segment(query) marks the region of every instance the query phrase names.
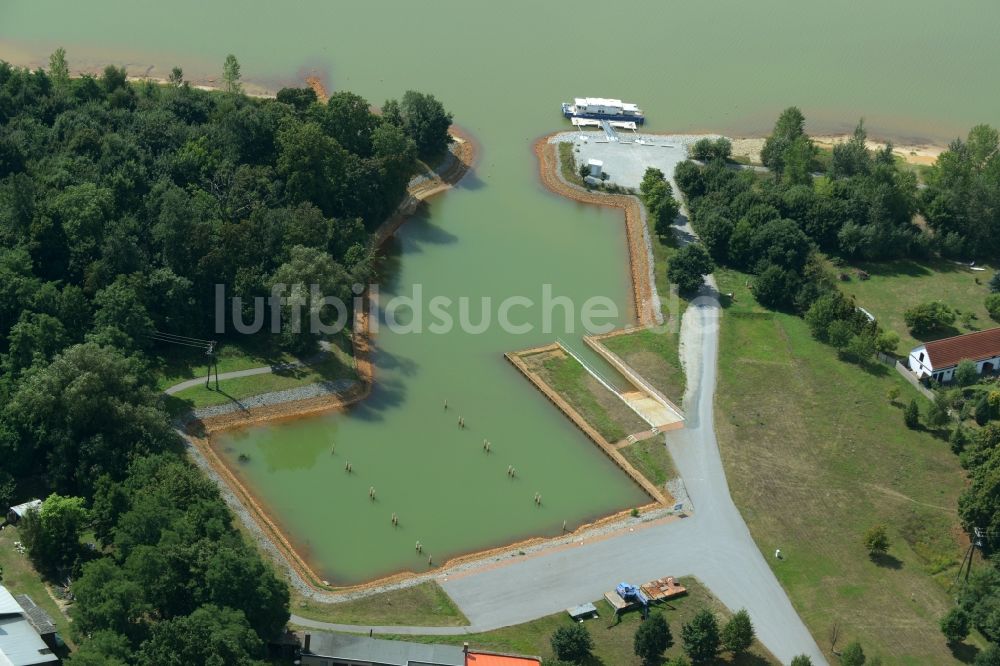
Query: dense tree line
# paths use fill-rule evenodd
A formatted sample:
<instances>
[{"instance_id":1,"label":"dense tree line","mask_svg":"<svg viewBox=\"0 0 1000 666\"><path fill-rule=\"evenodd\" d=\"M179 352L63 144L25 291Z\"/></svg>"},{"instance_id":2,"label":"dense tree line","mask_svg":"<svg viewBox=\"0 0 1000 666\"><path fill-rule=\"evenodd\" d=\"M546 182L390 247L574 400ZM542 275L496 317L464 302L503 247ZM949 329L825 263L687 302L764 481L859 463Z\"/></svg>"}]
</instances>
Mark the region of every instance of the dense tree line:
<instances>
[{"instance_id":1,"label":"dense tree line","mask_svg":"<svg viewBox=\"0 0 1000 666\"><path fill-rule=\"evenodd\" d=\"M124 69L108 66L101 76L70 77L64 50L53 54L48 70L27 71L0 62L0 503L5 506L29 493L47 497L40 510L24 519L24 540L33 563L50 581L70 584L74 633L81 647L71 660L74 664L252 664L262 657L264 643L282 630L288 616L288 588L237 530L215 486L187 462L157 393L151 362L153 330L213 338L214 284L227 284L229 296L266 296L274 283L318 283L327 295L347 296L350 285L372 274L370 234L400 203L418 158L437 159L447 148L450 116L432 96L409 91L378 116L363 97L340 91L321 104L311 89L284 88L275 99L253 99L241 93L239 62L226 58L223 93L190 87L175 67L167 85L129 82ZM279 345L296 352L309 351L316 339L293 334L280 337ZM81 537L91 529L96 543L87 548Z\"/></svg>"},{"instance_id":2,"label":"dense tree line","mask_svg":"<svg viewBox=\"0 0 1000 666\"><path fill-rule=\"evenodd\" d=\"M0 276L4 285L0 307L0 350L6 352L15 326L20 323L21 345L50 358L53 350L91 334L122 349L139 350L149 347L148 333L153 327L202 338L211 330L215 284L225 284L246 302L267 294L277 272L292 259L296 247L308 248L327 257L328 279L342 286L368 279L371 269L367 235L399 204L418 156L431 160L446 150L451 117L434 97L411 91L386 103L386 114L376 116L366 100L349 92L336 92L322 105L309 88L281 90L276 100L254 99L239 93L209 93L185 84L179 72L168 86L129 83L123 69L109 66L100 77L70 78L40 70L31 72L0 63ZM5 360L15 373L30 361L23 349ZM46 331L54 332L26 343L23 337Z\"/></svg>"},{"instance_id":3,"label":"dense tree line","mask_svg":"<svg viewBox=\"0 0 1000 666\"><path fill-rule=\"evenodd\" d=\"M794 107L782 113L761 154L771 174L731 168L718 158L703 166L684 161L676 167L675 180L687 200L691 221L715 262L754 274L755 295L767 306L803 312L823 288L823 275L811 255L815 249L847 259L883 259L929 255L934 241L911 221L918 207L915 175L896 169L890 148L873 153L865 148L866 135L861 124L850 141L835 147L826 173L818 176L812 172L817 166L817 151L804 131L804 118Z\"/></svg>"},{"instance_id":4,"label":"dense tree line","mask_svg":"<svg viewBox=\"0 0 1000 666\"><path fill-rule=\"evenodd\" d=\"M955 140L946 152L941 155L926 176L927 188L920 193L920 209L930 226L941 240L940 249L945 256L960 258L994 258L1000 255L1000 138L997 130L987 125L978 125L970 131L966 140Z\"/></svg>"}]
</instances>

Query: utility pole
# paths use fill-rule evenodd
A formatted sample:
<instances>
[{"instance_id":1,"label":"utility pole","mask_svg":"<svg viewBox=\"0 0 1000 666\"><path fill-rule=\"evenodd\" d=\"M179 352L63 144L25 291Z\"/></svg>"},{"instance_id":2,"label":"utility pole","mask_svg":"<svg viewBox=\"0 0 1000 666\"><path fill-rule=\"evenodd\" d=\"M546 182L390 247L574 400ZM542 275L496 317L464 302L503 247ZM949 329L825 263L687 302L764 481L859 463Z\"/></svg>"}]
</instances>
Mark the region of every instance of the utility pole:
<instances>
[{"instance_id":1,"label":"utility pole","mask_svg":"<svg viewBox=\"0 0 1000 666\"><path fill-rule=\"evenodd\" d=\"M979 527L973 527L973 538L960 566L955 579L949 588L949 592L962 577L963 569L965 573L962 583L967 582L970 575L974 557L974 553L977 548L982 550L985 531Z\"/></svg>"},{"instance_id":2,"label":"utility pole","mask_svg":"<svg viewBox=\"0 0 1000 666\"><path fill-rule=\"evenodd\" d=\"M207 357L206 389L212 390L210 385L213 366L215 370L216 390L219 390L219 379L217 353L219 342L212 340L207 340L153 330L148 336L153 342L162 343L191 347L204 350Z\"/></svg>"}]
</instances>

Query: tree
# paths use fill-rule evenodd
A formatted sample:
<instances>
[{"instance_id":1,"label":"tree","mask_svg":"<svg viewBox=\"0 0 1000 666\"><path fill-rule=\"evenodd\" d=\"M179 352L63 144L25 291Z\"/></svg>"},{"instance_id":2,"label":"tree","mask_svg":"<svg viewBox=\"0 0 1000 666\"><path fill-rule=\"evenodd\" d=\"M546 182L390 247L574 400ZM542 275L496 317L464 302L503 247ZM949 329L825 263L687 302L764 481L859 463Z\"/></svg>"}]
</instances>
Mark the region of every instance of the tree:
<instances>
[{"instance_id":1,"label":"tree","mask_svg":"<svg viewBox=\"0 0 1000 666\"><path fill-rule=\"evenodd\" d=\"M993 293L986 297L985 302L985 306L990 317L996 321L1000 322L1000 293ZM1000 276L1000 272L996 275Z\"/></svg>"},{"instance_id":2,"label":"tree","mask_svg":"<svg viewBox=\"0 0 1000 666\"><path fill-rule=\"evenodd\" d=\"M126 357L111 348L85 343L67 348L48 365L30 373L21 381L3 411L4 420L18 435L14 453L4 461L16 470L30 469L30 464L44 461L47 476L57 491L87 494L102 473L121 479L132 454L159 451L173 444L176 438L152 388L152 380L139 360Z\"/></svg>"},{"instance_id":3,"label":"tree","mask_svg":"<svg viewBox=\"0 0 1000 666\"><path fill-rule=\"evenodd\" d=\"M132 662L132 651L127 637L112 631L100 630L90 636L73 652L69 661L74 666L126 666Z\"/></svg>"},{"instance_id":4,"label":"tree","mask_svg":"<svg viewBox=\"0 0 1000 666\"><path fill-rule=\"evenodd\" d=\"M867 135L862 118L857 125L851 138L846 142L836 144L833 148L829 175L833 178L845 178L860 175L866 175L871 170L872 164L871 156L866 146Z\"/></svg>"},{"instance_id":5,"label":"tree","mask_svg":"<svg viewBox=\"0 0 1000 666\"><path fill-rule=\"evenodd\" d=\"M234 54L228 54L224 62L223 73L224 89L226 92L235 94L242 92L241 75L241 70L240 65Z\"/></svg>"},{"instance_id":6,"label":"tree","mask_svg":"<svg viewBox=\"0 0 1000 666\"><path fill-rule=\"evenodd\" d=\"M695 293L704 283L704 275L710 274L715 268L712 259L701 245L692 243L683 247L675 253L668 262L667 277L671 282L677 284L679 290L683 293Z\"/></svg>"},{"instance_id":7,"label":"tree","mask_svg":"<svg viewBox=\"0 0 1000 666\"><path fill-rule=\"evenodd\" d=\"M237 666L257 666L260 662L256 659L263 656L263 643L248 625L242 612L231 609L207 605L199 608L189 615L175 618L155 624L149 640L143 643L136 656L136 666L185 666L191 664L223 664Z\"/></svg>"},{"instance_id":8,"label":"tree","mask_svg":"<svg viewBox=\"0 0 1000 666\"><path fill-rule=\"evenodd\" d=\"M323 124L327 132L349 151L366 158L372 154L372 134L379 125L381 120L370 110L370 104L363 97L347 91L336 91L329 97L324 111Z\"/></svg>"},{"instance_id":9,"label":"tree","mask_svg":"<svg viewBox=\"0 0 1000 666\"><path fill-rule=\"evenodd\" d=\"M742 653L749 649L753 642L755 637L754 629L748 613L745 609L740 609L726 624L721 633L722 643L726 649L735 654Z\"/></svg>"},{"instance_id":10,"label":"tree","mask_svg":"<svg viewBox=\"0 0 1000 666\"><path fill-rule=\"evenodd\" d=\"M687 623L683 627L681 632L684 651L694 664L704 663L717 658L720 649L721 639L717 620L714 614L706 609L702 609Z\"/></svg>"},{"instance_id":11,"label":"tree","mask_svg":"<svg viewBox=\"0 0 1000 666\"><path fill-rule=\"evenodd\" d=\"M840 666L865 666L866 658L860 644L855 641L845 647L841 655Z\"/></svg>"},{"instance_id":12,"label":"tree","mask_svg":"<svg viewBox=\"0 0 1000 666\"><path fill-rule=\"evenodd\" d=\"M815 147L804 131L804 116L797 107L789 107L779 116L772 133L766 140L761 152L761 159L764 165L768 167L786 183L797 184L811 184L810 167L816 152Z\"/></svg>"},{"instance_id":13,"label":"tree","mask_svg":"<svg viewBox=\"0 0 1000 666\"><path fill-rule=\"evenodd\" d=\"M296 110L300 114L305 113L311 106L317 102L317 96L315 91L310 87L287 87L280 89L276 95L276 101L287 104Z\"/></svg>"},{"instance_id":14,"label":"tree","mask_svg":"<svg viewBox=\"0 0 1000 666\"><path fill-rule=\"evenodd\" d=\"M63 47L59 47L50 55L49 64L49 74L55 86L60 89L64 89L70 83L70 77L69 66L66 57L66 52Z\"/></svg>"},{"instance_id":15,"label":"tree","mask_svg":"<svg viewBox=\"0 0 1000 666\"><path fill-rule=\"evenodd\" d=\"M906 427L910 429L917 429L920 424L920 414L918 405L916 399L912 399L905 408L903 416Z\"/></svg>"},{"instance_id":16,"label":"tree","mask_svg":"<svg viewBox=\"0 0 1000 666\"><path fill-rule=\"evenodd\" d=\"M288 348L300 353L311 351L322 331L311 329L314 317L319 318L319 322L328 326L334 325L339 314L346 316L346 309L339 313L323 308L325 298L337 298L342 303L349 303L351 298L350 286L352 281L348 273L325 252L315 248L296 246L291 249L289 259L277 269L269 282L273 289L284 285L288 290L287 303L283 310L281 336Z\"/></svg>"},{"instance_id":17,"label":"tree","mask_svg":"<svg viewBox=\"0 0 1000 666\"><path fill-rule=\"evenodd\" d=\"M874 558L885 554L889 547L889 540L886 529L884 525L875 525L867 530L864 537L864 545L870 557Z\"/></svg>"},{"instance_id":18,"label":"tree","mask_svg":"<svg viewBox=\"0 0 1000 666\"><path fill-rule=\"evenodd\" d=\"M950 643L958 643L962 641L969 635L970 629L970 619L967 612L962 607L954 607L941 619L940 624L941 631Z\"/></svg>"},{"instance_id":19,"label":"tree","mask_svg":"<svg viewBox=\"0 0 1000 666\"><path fill-rule=\"evenodd\" d=\"M690 152L691 157L697 160L705 162L715 159L723 160L727 160L731 157L732 146L731 142L725 137L720 137L714 140L705 136L690 147Z\"/></svg>"},{"instance_id":20,"label":"tree","mask_svg":"<svg viewBox=\"0 0 1000 666\"><path fill-rule=\"evenodd\" d=\"M433 159L443 154L451 140L448 130L452 122L452 115L446 111L441 103L432 95L407 90L398 107L404 131L414 140L421 159Z\"/></svg>"},{"instance_id":21,"label":"tree","mask_svg":"<svg viewBox=\"0 0 1000 666\"><path fill-rule=\"evenodd\" d=\"M690 200L701 196L705 193L706 183L701 169L693 162L688 159L677 164L674 173L674 179L678 186L682 194Z\"/></svg>"},{"instance_id":22,"label":"tree","mask_svg":"<svg viewBox=\"0 0 1000 666\"><path fill-rule=\"evenodd\" d=\"M953 310L945 304L939 301L921 303L904 311L904 322L915 336L922 336L936 332L945 331L954 324L956 316Z\"/></svg>"},{"instance_id":23,"label":"tree","mask_svg":"<svg viewBox=\"0 0 1000 666\"><path fill-rule=\"evenodd\" d=\"M989 282L989 286L992 293L1000 293L1000 271L999 271L993 275Z\"/></svg>"},{"instance_id":24,"label":"tree","mask_svg":"<svg viewBox=\"0 0 1000 666\"><path fill-rule=\"evenodd\" d=\"M184 83L184 77L182 68L174 65L168 77L168 83L175 88L180 88Z\"/></svg>"},{"instance_id":25,"label":"tree","mask_svg":"<svg viewBox=\"0 0 1000 666\"><path fill-rule=\"evenodd\" d=\"M584 624L577 623L572 625L558 628L553 634L550 640L553 651L558 659L578 664L582 663L590 655L593 648L593 640Z\"/></svg>"},{"instance_id":26,"label":"tree","mask_svg":"<svg viewBox=\"0 0 1000 666\"><path fill-rule=\"evenodd\" d=\"M669 661L665 666L690 666L690 662L685 656L679 655Z\"/></svg>"},{"instance_id":27,"label":"tree","mask_svg":"<svg viewBox=\"0 0 1000 666\"><path fill-rule=\"evenodd\" d=\"M662 173L657 169L647 169L640 191L642 200L654 222L654 232L661 237L668 236L671 232L671 226L674 222L680 210L679 203L674 199L671 184L662 177ZM657 180L657 175L661 177Z\"/></svg>"},{"instance_id":28,"label":"tree","mask_svg":"<svg viewBox=\"0 0 1000 666\"><path fill-rule=\"evenodd\" d=\"M935 393L935 399L928 410L926 419L928 424L932 427L939 428L949 423L950 419L949 412L950 406L947 394L940 390Z\"/></svg>"},{"instance_id":29,"label":"tree","mask_svg":"<svg viewBox=\"0 0 1000 666\"><path fill-rule=\"evenodd\" d=\"M804 318L814 337L821 341L830 342L829 330L831 325L836 321L842 321L847 322L847 328L853 333L851 323L856 317L856 309L854 303L841 292L836 290L822 295L816 299L807 311Z\"/></svg>"},{"instance_id":30,"label":"tree","mask_svg":"<svg viewBox=\"0 0 1000 666\"><path fill-rule=\"evenodd\" d=\"M798 655L791 660L790 666L813 666L813 661L812 663L811 658L806 655Z\"/></svg>"},{"instance_id":31,"label":"tree","mask_svg":"<svg viewBox=\"0 0 1000 666\"><path fill-rule=\"evenodd\" d=\"M788 309L794 306L796 295L801 287L801 280L795 273L776 265L770 265L753 280L753 293L757 300L766 307L782 310Z\"/></svg>"},{"instance_id":32,"label":"tree","mask_svg":"<svg viewBox=\"0 0 1000 666\"><path fill-rule=\"evenodd\" d=\"M22 524L22 535L28 555L35 567L46 575L54 578L70 569L81 552L80 536L88 517L83 498L77 497L64 497L53 493L44 501L39 509L29 511Z\"/></svg>"},{"instance_id":33,"label":"tree","mask_svg":"<svg viewBox=\"0 0 1000 666\"><path fill-rule=\"evenodd\" d=\"M661 613L652 613L640 624L634 636L634 653L638 656L647 664L658 664L662 658L664 652L673 645L673 638L668 624Z\"/></svg>"}]
</instances>

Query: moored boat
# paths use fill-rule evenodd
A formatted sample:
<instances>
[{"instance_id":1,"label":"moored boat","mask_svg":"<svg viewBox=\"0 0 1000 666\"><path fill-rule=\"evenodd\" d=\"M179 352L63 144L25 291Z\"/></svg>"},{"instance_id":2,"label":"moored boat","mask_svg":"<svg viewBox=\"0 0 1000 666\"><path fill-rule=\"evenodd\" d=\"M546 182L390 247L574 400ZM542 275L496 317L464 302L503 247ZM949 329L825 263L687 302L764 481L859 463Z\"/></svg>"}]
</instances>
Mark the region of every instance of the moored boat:
<instances>
[{"instance_id":1,"label":"moored boat","mask_svg":"<svg viewBox=\"0 0 1000 666\"><path fill-rule=\"evenodd\" d=\"M624 102L618 99L586 97L588 98L575 98L573 103L562 103L562 114L568 118L584 118L602 120L630 121L640 125L644 123L644 115L642 111L636 104Z\"/></svg>"}]
</instances>

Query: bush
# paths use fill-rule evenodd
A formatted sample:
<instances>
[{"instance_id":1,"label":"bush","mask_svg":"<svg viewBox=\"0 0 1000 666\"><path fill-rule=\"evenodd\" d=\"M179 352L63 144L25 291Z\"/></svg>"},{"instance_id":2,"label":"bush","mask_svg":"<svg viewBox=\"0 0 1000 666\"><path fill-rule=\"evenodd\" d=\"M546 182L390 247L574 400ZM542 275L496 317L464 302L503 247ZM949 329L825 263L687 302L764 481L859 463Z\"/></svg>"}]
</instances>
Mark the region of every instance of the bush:
<instances>
[{"instance_id":1,"label":"bush","mask_svg":"<svg viewBox=\"0 0 1000 666\"><path fill-rule=\"evenodd\" d=\"M560 627L553 634L550 641L556 657L560 660L579 664L589 657L593 648L593 640L584 624L574 624L569 626Z\"/></svg>"},{"instance_id":2,"label":"bush","mask_svg":"<svg viewBox=\"0 0 1000 666\"><path fill-rule=\"evenodd\" d=\"M887 551L890 545L886 529L884 525L876 525L868 529L864 537L864 545L870 556L873 557L884 555Z\"/></svg>"},{"instance_id":3,"label":"bush","mask_svg":"<svg viewBox=\"0 0 1000 666\"><path fill-rule=\"evenodd\" d=\"M1000 666L1000 646L994 644L989 646L985 651L980 651L977 655L973 663L974 666Z\"/></svg>"},{"instance_id":4,"label":"bush","mask_svg":"<svg viewBox=\"0 0 1000 666\"><path fill-rule=\"evenodd\" d=\"M845 647L841 655L841 666L864 666L866 659L861 645L857 642L853 642Z\"/></svg>"},{"instance_id":5,"label":"bush","mask_svg":"<svg viewBox=\"0 0 1000 666\"><path fill-rule=\"evenodd\" d=\"M953 380L960 386L969 386L978 382L979 378L979 374L975 364L970 360L964 358L958 365L954 373Z\"/></svg>"},{"instance_id":6,"label":"bush","mask_svg":"<svg viewBox=\"0 0 1000 666\"><path fill-rule=\"evenodd\" d=\"M936 332L945 331L955 323L956 315L952 309L942 302L936 301L919 304L904 311L904 319L911 332L916 336L924 335Z\"/></svg>"},{"instance_id":7,"label":"bush","mask_svg":"<svg viewBox=\"0 0 1000 666\"><path fill-rule=\"evenodd\" d=\"M792 659L790 666L813 666L811 658L806 655L798 655Z\"/></svg>"},{"instance_id":8,"label":"bush","mask_svg":"<svg viewBox=\"0 0 1000 666\"><path fill-rule=\"evenodd\" d=\"M950 643L957 643L962 641L968 636L970 629L970 620L966 611L959 607L952 608L941 620L940 625L941 631Z\"/></svg>"},{"instance_id":9,"label":"bush","mask_svg":"<svg viewBox=\"0 0 1000 666\"><path fill-rule=\"evenodd\" d=\"M1000 322L1000 293L992 293L985 300L985 305L990 317L996 321ZM999 272L997 276L1000 276Z\"/></svg>"},{"instance_id":10,"label":"bush","mask_svg":"<svg viewBox=\"0 0 1000 666\"><path fill-rule=\"evenodd\" d=\"M661 613L653 613L639 625L634 636L634 651L646 664L658 664L661 660L664 652L673 645L673 639L669 626Z\"/></svg>"},{"instance_id":11,"label":"bush","mask_svg":"<svg viewBox=\"0 0 1000 666\"><path fill-rule=\"evenodd\" d=\"M918 428L920 424L920 416L918 404L914 398L907 406L904 411L904 422L907 428L912 429Z\"/></svg>"},{"instance_id":12,"label":"bush","mask_svg":"<svg viewBox=\"0 0 1000 666\"><path fill-rule=\"evenodd\" d=\"M1000 271L998 271L991 279L989 283L990 290L994 293L1000 293Z\"/></svg>"}]
</instances>

